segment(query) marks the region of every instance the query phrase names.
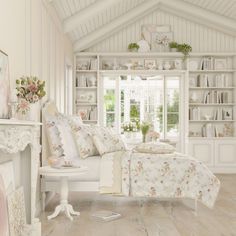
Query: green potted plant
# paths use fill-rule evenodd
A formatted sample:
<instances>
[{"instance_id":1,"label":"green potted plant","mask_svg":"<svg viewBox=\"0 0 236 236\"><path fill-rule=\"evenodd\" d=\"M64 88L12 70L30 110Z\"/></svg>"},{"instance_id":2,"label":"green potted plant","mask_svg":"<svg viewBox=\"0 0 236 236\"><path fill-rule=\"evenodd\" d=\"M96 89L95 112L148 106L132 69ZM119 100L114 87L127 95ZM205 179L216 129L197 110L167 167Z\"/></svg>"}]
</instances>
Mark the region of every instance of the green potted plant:
<instances>
[{"instance_id":1,"label":"green potted plant","mask_svg":"<svg viewBox=\"0 0 236 236\"><path fill-rule=\"evenodd\" d=\"M149 130L150 126L150 124L146 122L143 122L140 127L141 127L141 131L143 136L142 138L144 138L142 140L144 144L146 141L146 136Z\"/></svg>"},{"instance_id":2,"label":"green potted plant","mask_svg":"<svg viewBox=\"0 0 236 236\"><path fill-rule=\"evenodd\" d=\"M128 50L131 52L137 52L139 48L139 45L136 43L130 43L128 46Z\"/></svg>"},{"instance_id":3,"label":"green potted plant","mask_svg":"<svg viewBox=\"0 0 236 236\"><path fill-rule=\"evenodd\" d=\"M169 43L169 47L172 52L177 52L178 44L177 42L173 41Z\"/></svg>"},{"instance_id":4,"label":"green potted plant","mask_svg":"<svg viewBox=\"0 0 236 236\"><path fill-rule=\"evenodd\" d=\"M184 54L184 60L188 57L190 52L192 51L192 47L188 44L184 43L185 44L178 44L178 48L177 46L178 51Z\"/></svg>"}]
</instances>

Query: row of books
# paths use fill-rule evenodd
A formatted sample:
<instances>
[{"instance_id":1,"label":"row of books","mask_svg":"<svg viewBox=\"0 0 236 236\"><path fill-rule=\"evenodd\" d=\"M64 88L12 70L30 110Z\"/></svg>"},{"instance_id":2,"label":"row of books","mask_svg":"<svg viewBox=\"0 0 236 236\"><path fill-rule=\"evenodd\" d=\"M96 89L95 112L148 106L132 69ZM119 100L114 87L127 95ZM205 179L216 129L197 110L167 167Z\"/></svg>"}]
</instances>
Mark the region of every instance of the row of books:
<instances>
[{"instance_id":1,"label":"row of books","mask_svg":"<svg viewBox=\"0 0 236 236\"><path fill-rule=\"evenodd\" d=\"M213 70L214 68L214 58L212 57L206 57L202 58L202 59L200 63L200 69L203 70Z\"/></svg>"},{"instance_id":2,"label":"row of books","mask_svg":"<svg viewBox=\"0 0 236 236\"><path fill-rule=\"evenodd\" d=\"M205 74L201 75L198 75L196 81L196 87L229 87L229 79L227 75L223 74L216 75L215 77L210 77L209 75Z\"/></svg>"},{"instance_id":3,"label":"row of books","mask_svg":"<svg viewBox=\"0 0 236 236\"><path fill-rule=\"evenodd\" d=\"M214 110L213 113L213 120L233 120L233 109L231 108L218 108Z\"/></svg>"},{"instance_id":4,"label":"row of books","mask_svg":"<svg viewBox=\"0 0 236 236\"><path fill-rule=\"evenodd\" d=\"M194 108L190 108L189 111L189 120L201 120L201 111L199 107L192 107Z\"/></svg>"},{"instance_id":5,"label":"row of books","mask_svg":"<svg viewBox=\"0 0 236 236\"><path fill-rule=\"evenodd\" d=\"M204 124L202 127L202 137L219 137L219 134L217 126L216 126L211 123L206 123L208 124Z\"/></svg>"},{"instance_id":6,"label":"row of books","mask_svg":"<svg viewBox=\"0 0 236 236\"><path fill-rule=\"evenodd\" d=\"M89 59L81 59L76 62L76 70L96 70L98 66L98 64L97 66L98 62L97 59L93 58Z\"/></svg>"},{"instance_id":7,"label":"row of books","mask_svg":"<svg viewBox=\"0 0 236 236\"><path fill-rule=\"evenodd\" d=\"M92 76L79 75L81 76L77 76L76 79L76 87L95 87L97 84L96 77Z\"/></svg>"},{"instance_id":8,"label":"row of books","mask_svg":"<svg viewBox=\"0 0 236 236\"><path fill-rule=\"evenodd\" d=\"M204 92L203 97L203 103L206 104L222 104L229 103L229 92L227 91L218 91L212 90L214 91L208 91Z\"/></svg>"},{"instance_id":9,"label":"row of books","mask_svg":"<svg viewBox=\"0 0 236 236\"><path fill-rule=\"evenodd\" d=\"M207 116L211 117L211 120L233 120L233 109L231 108L218 108L213 110L213 114L209 116L209 115ZM194 121L203 120L202 117L202 116L204 117L205 116L201 114L204 112L202 112L200 107L194 107L189 109L189 120L196 120Z\"/></svg>"}]
</instances>

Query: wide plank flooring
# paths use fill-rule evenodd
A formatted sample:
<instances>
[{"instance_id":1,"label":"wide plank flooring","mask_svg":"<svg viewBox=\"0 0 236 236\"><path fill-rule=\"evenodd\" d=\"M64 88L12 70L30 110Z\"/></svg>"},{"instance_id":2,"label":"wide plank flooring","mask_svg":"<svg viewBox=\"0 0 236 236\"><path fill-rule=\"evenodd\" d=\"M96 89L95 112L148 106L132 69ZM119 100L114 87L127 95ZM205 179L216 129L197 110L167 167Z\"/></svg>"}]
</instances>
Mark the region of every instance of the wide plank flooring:
<instances>
[{"instance_id":1,"label":"wide plank flooring","mask_svg":"<svg viewBox=\"0 0 236 236\"><path fill-rule=\"evenodd\" d=\"M236 236L236 175L217 175L221 181L221 189L215 206L212 210L207 208L200 203L198 205L198 214L196 217L193 210L194 202L190 200L178 201L161 201L153 199L140 199L117 197L100 196L98 193L70 193L70 201L75 209L80 211L81 215L75 218L72 222L62 214L49 222L45 217L50 214L59 201L58 195L53 199L47 207L45 212L41 215L42 225L42 235L45 236ZM122 214L122 218L109 222L98 222L90 218L92 212L105 209L118 212Z\"/></svg>"}]
</instances>

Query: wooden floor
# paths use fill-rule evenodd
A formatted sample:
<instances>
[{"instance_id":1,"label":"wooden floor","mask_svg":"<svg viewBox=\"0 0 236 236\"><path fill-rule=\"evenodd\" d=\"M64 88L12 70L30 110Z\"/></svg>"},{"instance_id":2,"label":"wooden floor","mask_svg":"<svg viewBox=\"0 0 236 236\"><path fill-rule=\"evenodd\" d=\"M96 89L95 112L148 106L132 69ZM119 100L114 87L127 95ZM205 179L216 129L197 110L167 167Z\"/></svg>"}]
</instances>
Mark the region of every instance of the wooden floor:
<instances>
[{"instance_id":1,"label":"wooden floor","mask_svg":"<svg viewBox=\"0 0 236 236\"><path fill-rule=\"evenodd\" d=\"M221 182L221 186L220 193L213 211L200 204L198 206L198 216L195 216L192 207L194 201L159 201L152 199L142 201L135 199L131 199L116 197L99 196L97 193L75 193L71 194L70 199L75 209L81 211L81 216L75 217L73 223L62 214L49 222L46 217L54 208L59 201L58 196L54 199L47 208L45 213L41 215L43 236L181 236L236 236L236 175L218 175ZM122 218L114 221L105 223L101 222L97 222L90 218L91 212L106 209L118 212L122 214Z\"/></svg>"}]
</instances>

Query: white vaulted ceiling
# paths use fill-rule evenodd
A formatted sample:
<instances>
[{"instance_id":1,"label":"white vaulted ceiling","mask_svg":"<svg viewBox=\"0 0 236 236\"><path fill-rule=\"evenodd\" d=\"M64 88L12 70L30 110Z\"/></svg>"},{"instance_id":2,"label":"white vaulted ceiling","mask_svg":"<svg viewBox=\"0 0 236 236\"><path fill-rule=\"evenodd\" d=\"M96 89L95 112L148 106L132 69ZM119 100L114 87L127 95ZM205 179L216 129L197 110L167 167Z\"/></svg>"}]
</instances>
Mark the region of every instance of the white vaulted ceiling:
<instances>
[{"instance_id":1,"label":"white vaulted ceiling","mask_svg":"<svg viewBox=\"0 0 236 236\"><path fill-rule=\"evenodd\" d=\"M74 45L74 49L77 51L83 51L102 41L125 28L130 24L133 23L141 18L149 15L154 11L158 9L188 20L205 26L234 37L236 36L236 0L48 0L55 9L59 16L63 24L64 32L68 34Z\"/></svg>"}]
</instances>

